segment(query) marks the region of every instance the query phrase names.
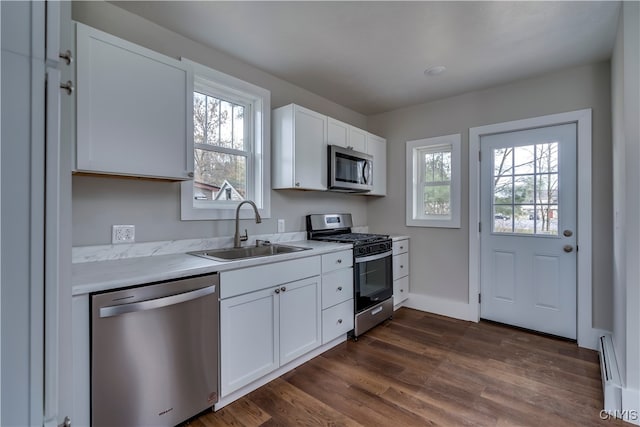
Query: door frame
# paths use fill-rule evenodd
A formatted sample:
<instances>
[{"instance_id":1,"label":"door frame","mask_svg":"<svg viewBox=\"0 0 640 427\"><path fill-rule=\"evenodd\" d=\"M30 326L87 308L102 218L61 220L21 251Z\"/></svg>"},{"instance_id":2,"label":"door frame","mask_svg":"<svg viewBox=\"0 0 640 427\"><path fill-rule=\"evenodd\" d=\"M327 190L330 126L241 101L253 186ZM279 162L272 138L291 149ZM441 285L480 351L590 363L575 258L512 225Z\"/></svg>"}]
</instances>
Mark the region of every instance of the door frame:
<instances>
[{"instance_id":1,"label":"door frame","mask_svg":"<svg viewBox=\"0 0 640 427\"><path fill-rule=\"evenodd\" d=\"M589 209L577 209L577 216L577 273L577 340L580 347L596 349L598 337L604 332L593 327L592 322L592 228L592 109L579 110L469 128L469 305L470 309L469 317L477 322L480 318L479 294L480 290L480 222L480 140L482 136L513 131L571 123L577 123L577 206L589 206Z\"/></svg>"}]
</instances>

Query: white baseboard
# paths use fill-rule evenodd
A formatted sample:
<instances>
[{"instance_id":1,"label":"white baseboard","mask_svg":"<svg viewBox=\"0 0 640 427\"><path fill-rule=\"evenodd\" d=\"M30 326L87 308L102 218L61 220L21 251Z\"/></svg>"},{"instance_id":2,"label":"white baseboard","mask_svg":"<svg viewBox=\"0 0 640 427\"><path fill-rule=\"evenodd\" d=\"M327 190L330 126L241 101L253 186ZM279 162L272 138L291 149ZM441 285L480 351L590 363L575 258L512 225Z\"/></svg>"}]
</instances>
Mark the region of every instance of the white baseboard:
<instances>
[{"instance_id":1,"label":"white baseboard","mask_svg":"<svg viewBox=\"0 0 640 427\"><path fill-rule=\"evenodd\" d=\"M411 308L427 312L463 320L476 322L477 320L472 312L470 305L465 302L451 300L420 294L410 293L408 299L404 304L405 307Z\"/></svg>"},{"instance_id":2,"label":"white baseboard","mask_svg":"<svg viewBox=\"0 0 640 427\"><path fill-rule=\"evenodd\" d=\"M594 328L588 328L584 330L580 330L580 325L578 325L578 333L577 342L579 347L587 348L593 350L600 351L600 337L604 336L611 335L610 331Z\"/></svg>"}]
</instances>

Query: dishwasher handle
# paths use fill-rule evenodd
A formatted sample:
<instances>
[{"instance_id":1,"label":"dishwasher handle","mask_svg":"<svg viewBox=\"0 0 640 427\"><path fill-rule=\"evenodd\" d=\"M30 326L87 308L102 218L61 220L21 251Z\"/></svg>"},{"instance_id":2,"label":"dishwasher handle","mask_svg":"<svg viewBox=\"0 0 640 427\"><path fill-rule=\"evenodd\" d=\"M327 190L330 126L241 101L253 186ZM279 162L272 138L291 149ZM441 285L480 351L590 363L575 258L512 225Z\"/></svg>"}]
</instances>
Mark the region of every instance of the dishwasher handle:
<instances>
[{"instance_id":1,"label":"dishwasher handle","mask_svg":"<svg viewBox=\"0 0 640 427\"><path fill-rule=\"evenodd\" d=\"M216 292L216 285L212 285L207 287L165 297L158 298L132 303L101 307L99 311L100 318L112 317L128 313L155 309L168 306L173 305L192 300L208 295L212 294Z\"/></svg>"}]
</instances>

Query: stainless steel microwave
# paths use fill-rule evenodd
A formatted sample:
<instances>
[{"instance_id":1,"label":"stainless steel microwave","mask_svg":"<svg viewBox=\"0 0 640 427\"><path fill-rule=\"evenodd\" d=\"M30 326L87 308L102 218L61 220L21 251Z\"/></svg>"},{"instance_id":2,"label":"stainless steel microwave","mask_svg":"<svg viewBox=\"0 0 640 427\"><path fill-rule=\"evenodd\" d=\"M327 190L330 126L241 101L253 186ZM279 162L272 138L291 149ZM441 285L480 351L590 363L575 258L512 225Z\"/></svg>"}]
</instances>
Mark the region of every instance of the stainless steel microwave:
<instances>
[{"instance_id":1,"label":"stainless steel microwave","mask_svg":"<svg viewBox=\"0 0 640 427\"><path fill-rule=\"evenodd\" d=\"M333 191L356 192L367 192L372 190L373 186L373 157L370 155L334 145L329 145L329 157L328 161L329 169L328 173L329 179L328 188Z\"/></svg>"}]
</instances>

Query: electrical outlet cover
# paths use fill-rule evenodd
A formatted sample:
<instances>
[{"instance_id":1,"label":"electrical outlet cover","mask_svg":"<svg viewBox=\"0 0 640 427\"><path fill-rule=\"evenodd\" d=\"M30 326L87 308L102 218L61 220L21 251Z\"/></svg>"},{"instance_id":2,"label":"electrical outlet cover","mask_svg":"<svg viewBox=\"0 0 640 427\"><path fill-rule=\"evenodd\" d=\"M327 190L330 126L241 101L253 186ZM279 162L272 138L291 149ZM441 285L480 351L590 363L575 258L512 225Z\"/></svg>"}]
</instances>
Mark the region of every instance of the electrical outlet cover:
<instances>
[{"instance_id":1,"label":"electrical outlet cover","mask_svg":"<svg viewBox=\"0 0 640 427\"><path fill-rule=\"evenodd\" d=\"M113 225L112 230L112 244L129 243L133 243L135 240L135 225Z\"/></svg>"}]
</instances>

